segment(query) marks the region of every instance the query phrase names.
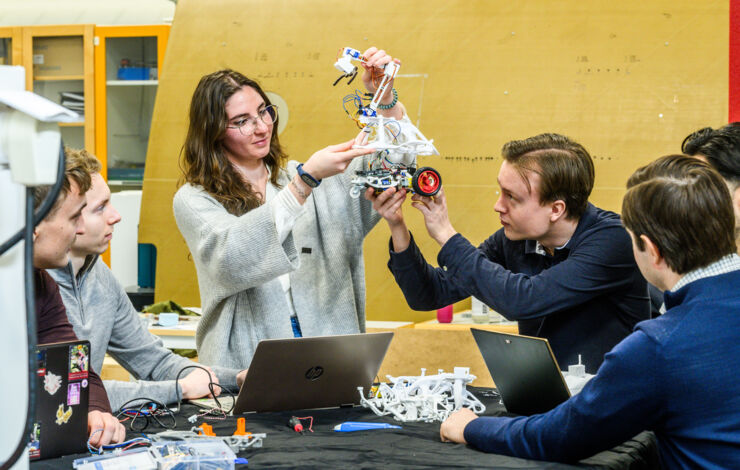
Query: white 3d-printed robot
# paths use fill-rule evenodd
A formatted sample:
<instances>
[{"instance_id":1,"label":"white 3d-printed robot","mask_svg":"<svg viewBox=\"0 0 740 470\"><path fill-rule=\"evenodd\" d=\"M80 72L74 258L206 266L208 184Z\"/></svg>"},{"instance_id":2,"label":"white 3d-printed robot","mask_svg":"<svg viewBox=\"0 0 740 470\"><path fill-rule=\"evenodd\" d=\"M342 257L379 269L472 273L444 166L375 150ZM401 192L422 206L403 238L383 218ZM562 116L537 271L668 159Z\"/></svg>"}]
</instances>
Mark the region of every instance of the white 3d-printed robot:
<instances>
[{"instance_id":1,"label":"white 3d-printed robot","mask_svg":"<svg viewBox=\"0 0 740 470\"><path fill-rule=\"evenodd\" d=\"M391 80L395 77L401 66L393 61L385 65L375 93L368 104L363 104L370 96L357 93L345 97L343 103L345 111L368 135L367 143L357 148L371 148L376 150L375 159L370 162L368 168L356 173L350 193L352 197L359 197L368 186L379 192L392 187L399 189L403 188L425 196L434 196L441 188L441 177L438 171L430 167L416 168L416 155L440 155L431 140L427 139L406 116L399 120L385 117L377 113L380 98L384 95ZM335 86L342 78L349 77L348 84L356 77L358 70L351 60L366 61L358 50L347 47L342 50L334 66L343 74L334 82ZM346 107L352 103L356 109L352 112Z\"/></svg>"},{"instance_id":2,"label":"white 3d-printed robot","mask_svg":"<svg viewBox=\"0 0 740 470\"><path fill-rule=\"evenodd\" d=\"M439 369L437 375L425 376L425 369L421 369L422 375L417 377L405 376L396 377L388 376L389 384L381 383L370 399L365 397L363 387L358 387L361 399L360 404L372 410L377 416L392 415L396 420L405 422L412 421L423 421L427 422L444 421L452 412L464 407L468 408L477 414L485 412L485 407L471 392L466 389L466 385L472 382L477 377L469 373L469 368L463 367L454 367L454 373L446 373Z\"/></svg>"}]
</instances>

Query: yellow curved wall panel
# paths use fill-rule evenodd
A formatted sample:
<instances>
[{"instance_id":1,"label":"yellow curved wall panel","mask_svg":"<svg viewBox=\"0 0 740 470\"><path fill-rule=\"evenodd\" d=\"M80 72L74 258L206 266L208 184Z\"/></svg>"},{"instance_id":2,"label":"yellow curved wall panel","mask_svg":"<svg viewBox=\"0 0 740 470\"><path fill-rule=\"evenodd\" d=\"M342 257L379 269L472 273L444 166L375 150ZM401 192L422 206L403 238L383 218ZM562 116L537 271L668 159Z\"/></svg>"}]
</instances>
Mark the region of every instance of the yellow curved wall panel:
<instances>
[{"instance_id":1,"label":"yellow curved wall panel","mask_svg":"<svg viewBox=\"0 0 740 470\"><path fill-rule=\"evenodd\" d=\"M396 86L411 118L440 151L441 157L423 157L420 161L441 171L453 225L476 245L501 226L493 209L501 147L506 141L545 132L565 133L586 145L596 160L596 184L591 200L603 208L619 211L625 181L634 169L659 156L679 152L682 139L694 129L726 123L728 94L728 1L528 1L420 0L361 2L310 0L179 0L171 33L154 112L145 176L140 241L157 245L156 300L171 298L185 305L200 305L195 270L172 214L172 199L179 175L178 156L185 136L190 95L201 76L226 66L243 72L286 101L290 117L280 139L293 159L304 161L317 149L350 138L357 130L341 109L341 98L358 87L332 84L339 74L332 66L338 50L346 45L362 50L376 44L403 60ZM422 321L433 314L410 311L386 267L388 230L382 221L366 240L367 319ZM410 205L405 212L411 228L427 259L435 265L438 246L427 236L421 216Z\"/></svg>"}]
</instances>

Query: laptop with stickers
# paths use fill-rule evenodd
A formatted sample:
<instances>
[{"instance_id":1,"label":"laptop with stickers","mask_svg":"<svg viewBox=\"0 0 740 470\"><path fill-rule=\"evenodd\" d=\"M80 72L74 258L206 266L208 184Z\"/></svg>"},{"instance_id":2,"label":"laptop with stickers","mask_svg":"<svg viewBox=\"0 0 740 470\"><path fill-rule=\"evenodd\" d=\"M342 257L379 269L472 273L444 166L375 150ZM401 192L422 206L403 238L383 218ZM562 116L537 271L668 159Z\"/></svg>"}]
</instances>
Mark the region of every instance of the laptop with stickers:
<instances>
[{"instance_id":1,"label":"laptop with stickers","mask_svg":"<svg viewBox=\"0 0 740 470\"><path fill-rule=\"evenodd\" d=\"M89 393L90 342L81 340L40 345L37 349L36 398L35 420L28 447L30 460L53 458L65 455L86 452Z\"/></svg>"}]
</instances>

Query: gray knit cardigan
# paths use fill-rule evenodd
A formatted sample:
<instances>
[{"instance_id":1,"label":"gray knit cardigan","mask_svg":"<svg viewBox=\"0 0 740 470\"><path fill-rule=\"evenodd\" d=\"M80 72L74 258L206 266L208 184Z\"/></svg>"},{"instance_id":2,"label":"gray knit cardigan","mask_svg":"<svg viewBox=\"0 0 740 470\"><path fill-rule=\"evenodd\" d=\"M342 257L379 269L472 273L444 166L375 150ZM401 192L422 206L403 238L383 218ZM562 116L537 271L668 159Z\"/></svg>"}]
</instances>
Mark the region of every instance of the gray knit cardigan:
<instances>
[{"instance_id":1,"label":"gray knit cardigan","mask_svg":"<svg viewBox=\"0 0 740 470\"><path fill-rule=\"evenodd\" d=\"M365 289L363 251L363 239L381 218L364 198L353 199L349 196L350 180L370 156L355 159L344 173L325 179L309 196L292 232L283 243L279 242L271 207L273 199L239 217L232 215L201 187L184 184L175 195L173 205L176 222L190 250L197 271L203 316L196 335L199 360L204 363L242 369L248 367L258 342L268 338L288 338L293 336L286 297L278 277L289 272L293 302L304 337L365 332ZM296 173L297 162L291 160L279 177L279 184L284 188Z\"/></svg>"}]
</instances>

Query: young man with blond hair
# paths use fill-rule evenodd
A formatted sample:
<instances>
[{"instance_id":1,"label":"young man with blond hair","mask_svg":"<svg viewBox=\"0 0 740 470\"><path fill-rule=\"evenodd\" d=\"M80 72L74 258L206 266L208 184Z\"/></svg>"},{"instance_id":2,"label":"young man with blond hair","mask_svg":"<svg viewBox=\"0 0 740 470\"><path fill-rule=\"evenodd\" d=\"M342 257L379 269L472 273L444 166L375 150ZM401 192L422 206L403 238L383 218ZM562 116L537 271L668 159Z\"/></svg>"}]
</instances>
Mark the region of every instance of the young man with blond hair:
<instances>
[{"instance_id":1,"label":"young man with blond hair","mask_svg":"<svg viewBox=\"0 0 740 470\"><path fill-rule=\"evenodd\" d=\"M666 313L658 318L639 323L634 332L608 353L597 375L586 384L581 392L547 413L526 417L478 417L467 408L454 413L440 427L441 440L469 444L484 451L540 460L575 461L612 447L645 430L652 430L657 438L662 466L666 468L736 468L740 458L740 384L736 377L740 366L740 256L735 252L734 227L735 223L730 195L721 176L707 165L687 156L668 156L660 159L634 175L623 201L622 218L631 238L635 258L646 279L665 291Z\"/></svg>"},{"instance_id":2,"label":"young man with blond hair","mask_svg":"<svg viewBox=\"0 0 740 470\"><path fill-rule=\"evenodd\" d=\"M90 175L81 168L68 160L66 166L62 191L48 215L38 225L34 230L34 248L33 263L35 270L35 295L37 326L37 344L44 344L77 340L78 338L67 318L66 311L57 285L45 270L62 267L67 264L71 247L76 237L85 234L82 213L86 204L85 194L91 186ZM102 381L96 372L101 369L93 367L89 372L89 380L90 394L88 416L89 443L96 447L114 442L122 442L125 437L125 429L111 413L111 408ZM39 186L34 189L34 209L38 208L51 191L51 186Z\"/></svg>"},{"instance_id":3,"label":"young man with blond hair","mask_svg":"<svg viewBox=\"0 0 740 470\"><path fill-rule=\"evenodd\" d=\"M374 208L388 221L391 231L390 269L411 307L416 310L432 310L474 296L510 320L518 320L520 334L547 338L561 367L577 363L581 355L589 373L595 373L602 362L604 354L630 333L637 322L649 318L648 288L632 257L629 238L617 214L597 208L588 201L594 182L594 164L586 148L567 137L556 134L542 134L530 138L507 143L502 150L504 161L497 177L501 193L493 208L498 213L503 227L476 248L453 228L448 216L446 199L443 189L434 197L413 196L413 205L422 212L429 235L442 246L437 258L440 268L434 268L427 263L405 225L401 208L406 193L388 190L376 197L369 193L365 196L374 200Z\"/></svg>"},{"instance_id":4,"label":"young man with blond hair","mask_svg":"<svg viewBox=\"0 0 740 470\"><path fill-rule=\"evenodd\" d=\"M77 237L71 249L70 261L64 267L48 271L59 285L69 319L78 335L90 341L92 348L91 365L97 370L101 369L106 351L138 380L129 382L110 380L103 381L114 410L133 398L145 397L167 404L175 402L177 398L192 399L210 395L209 380L234 390L243 380L245 374L237 370L215 367L201 366L207 369L188 369L182 373L176 388L175 379L182 369L195 363L164 348L161 339L147 331L123 288L99 256L106 250L113 235L114 227L122 218L112 205L110 190L102 176L100 162L85 150L68 150L68 160L88 174L91 180L91 188L85 195L88 204L83 210L85 233ZM214 392L218 395L221 389L215 385Z\"/></svg>"}]
</instances>

